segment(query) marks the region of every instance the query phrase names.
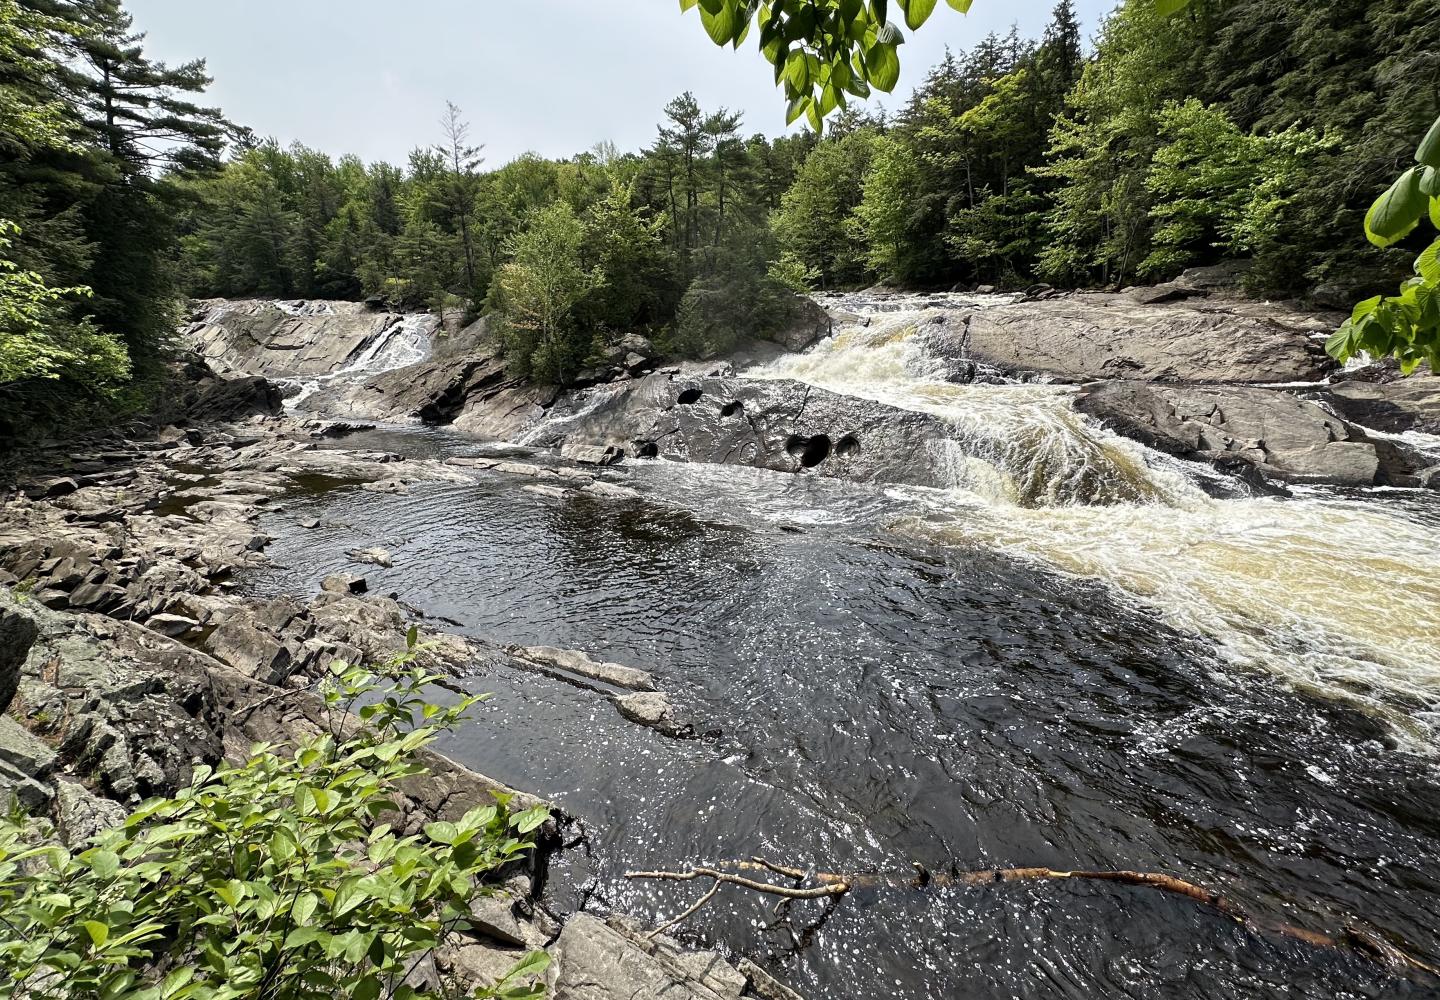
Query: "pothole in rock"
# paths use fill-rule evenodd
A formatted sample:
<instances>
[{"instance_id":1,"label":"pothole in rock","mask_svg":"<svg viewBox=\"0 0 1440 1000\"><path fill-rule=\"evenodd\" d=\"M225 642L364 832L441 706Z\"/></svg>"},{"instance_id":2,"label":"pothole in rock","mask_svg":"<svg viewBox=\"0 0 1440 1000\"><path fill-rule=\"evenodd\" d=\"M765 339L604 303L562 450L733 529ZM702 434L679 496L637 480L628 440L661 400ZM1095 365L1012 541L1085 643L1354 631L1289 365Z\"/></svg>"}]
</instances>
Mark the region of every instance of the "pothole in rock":
<instances>
[{"instance_id":1,"label":"pothole in rock","mask_svg":"<svg viewBox=\"0 0 1440 1000\"><path fill-rule=\"evenodd\" d=\"M697 387L692 387L684 390L679 394L676 401L678 405L692 405L699 401L703 395L703 390Z\"/></svg>"},{"instance_id":2,"label":"pothole in rock","mask_svg":"<svg viewBox=\"0 0 1440 1000\"><path fill-rule=\"evenodd\" d=\"M737 400L729 403L721 409L721 417L728 418L743 414L744 410L743 404Z\"/></svg>"},{"instance_id":3,"label":"pothole in rock","mask_svg":"<svg viewBox=\"0 0 1440 1000\"><path fill-rule=\"evenodd\" d=\"M634 443L634 454L640 458L657 458L659 452L657 443L650 441L642 441Z\"/></svg>"},{"instance_id":4,"label":"pothole in rock","mask_svg":"<svg viewBox=\"0 0 1440 1000\"><path fill-rule=\"evenodd\" d=\"M839 457L844 458L858 457L862 451L858 438L853 435L845 435L834 445L834 454Z\"/></svg>"},{"instance_id":5,"label":"pothole in rock","mask_svg":"<svg viewBox=\"0 0 1440 1000\"><path fill-rule=\"evenodd\" d=\"M832 446L831 440L827 435L821 434L810 437L794 434L787 439L786 450L789 455L799 461L802 467L810 468L818 465L830 457Z\"/></svg>"}]
</instances>

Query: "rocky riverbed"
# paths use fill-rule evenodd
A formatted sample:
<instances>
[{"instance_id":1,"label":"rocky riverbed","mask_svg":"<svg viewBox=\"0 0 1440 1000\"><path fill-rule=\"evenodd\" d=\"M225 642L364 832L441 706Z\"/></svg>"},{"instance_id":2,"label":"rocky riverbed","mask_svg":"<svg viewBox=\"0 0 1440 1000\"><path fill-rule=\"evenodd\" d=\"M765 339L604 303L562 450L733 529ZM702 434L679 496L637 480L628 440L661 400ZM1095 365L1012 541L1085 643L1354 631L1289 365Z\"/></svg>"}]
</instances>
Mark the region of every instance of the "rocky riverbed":
<instances>
[{"instance_id":1,"label":"rocky riverbed","mask_svg":"<svg viewBox=\"0 0 1440 1000\"><path fill-rule=\"evenodd\" d=\"M1335 370L1318 348L1331 317L1237 298L1195 286L1116 295L864 294L828 297L778 343L745 344L733 358L677 363L634 334L596 361L573 390L526 385L509 374L486 326L330 303L200 303L187 334L224 378L197 362L167 426L39 448L0 517L0 702L0 781L72 841L255 739L287 739L313 724L315 682L331 660L383 660L417 623L434 643L428 661L464 689L500 690L518 721L460 737L434 767L406 804L412 821L461 810L506 785L545 790L586 820L596 857L556 854L564 893L535 894L542 870L515 873L476 934L441 955L442 968L481 983L529 946L549 947L559 996L791 996L771 972L815 994L1038 996L1028 965L1043 938L1091 993L1194 989L1165 970L1214 957L1191 918L1158 908L1150 961L1083 972L1076 939L1004 901L859 902L808 927L735 901L685 935L719 950L691 952L616 913L668 918L694 899L630 889L620 866L692 863L768 850L859 869L1030 864L1182 869L1283 920L1307 890L1324 899L1306 925L1333 931L1328 914L1367 909L1414 948L1429 905L1413 888L1437 876L1415 852L1440 834L1364 791L1402 783L1424 802L1436 794L1426 770L1394 755L1425 752L1440 714L1431 506L1440 460L1440 379ZM1225 945L1227 988L1267 996L1294 985L1296 954L1250 966ZM1386 995L1397 983L1326 964L1354 996ZM952 958L964 940L1005 948L989 921L1007 924L1010 959ZM1239 831L1239 853L1173 829L1172 810L1189 826ZM1275 833L1308 808L1323 833ZM549 848L578 834L557 808ZM1404 865L1371 865L1375 838ZM1131 918L1105 911L1117 939ZM1393 890L1372 901L1365 880Z\"/></svg>"},{"instance_id":2,"label":"rocky riverbed","mask_svg":"<svg viewBox=\"0 0 1440 1000\"><path fill-rule=\"evenodd\" d=\"M278 416L277 398L250 380L216 380L198 413L238 418L229 424L187 419L137 440L110 433L29 453L30 468L0 511L0 795L49 820L64 843L76 845L121 819L145 797L172 794L189 783L194 767L241 759L254 742L285 742L315 732L325 716L317 688L332 662L376 664L403 650L412 624L425 630L424 664L461 682L496 671L535 672L582 687L624 719L678 739L694 733L647 673L571 650L490 643L456 636L407 607L397 594L371 593L365 569L389 564L389 554L375 548L348 551L354 571L331 574L317 595L262 599L237 592L238 576L267 562L268 537L256 524L294 499L345 485L395 496L422 484L465 483L473 468L379 452L317 448L318 441L356 431L357 425ZM683 948L666 936L651 938L625 918L551 912L533 889L543 883L546 857L576 832L557 809L529 870L508 871L496 894L475 901L473 933L455 936L436 957L436 973L482 986L496 980L530 948L548 948L555 960L547 975L556 995L580 998L651 995L720 998L794 996L757 966ZM501 792L523 809L539 800L432 753L428 773L406 787L403 827L454 817ZM581 488L597 486L590 475L573 469L514 465L515 476Z\"/></svg>"}]
</instances>

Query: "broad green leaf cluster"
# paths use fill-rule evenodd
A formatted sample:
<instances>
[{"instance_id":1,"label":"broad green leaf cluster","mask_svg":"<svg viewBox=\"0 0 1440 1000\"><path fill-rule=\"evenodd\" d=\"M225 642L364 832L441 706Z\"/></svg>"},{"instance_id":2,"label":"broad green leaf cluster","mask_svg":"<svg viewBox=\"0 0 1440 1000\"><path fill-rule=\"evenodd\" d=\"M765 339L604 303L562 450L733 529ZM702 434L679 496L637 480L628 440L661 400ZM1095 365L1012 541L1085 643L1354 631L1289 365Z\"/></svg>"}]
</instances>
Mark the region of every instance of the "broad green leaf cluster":
<instances>
[{"instance_id":1,"label":"broad green leaf cluster","mask_svg":"<svg viewBox=\"0 0 1440 1000\"><path fill-rule=\"evenodd\" d=\"M458 820L428 823L418 834L396 830L398 783L424 772L417 756L480 699L470 696L444 707L426 702L424 692L437 678L408 666L409 654L394 664L395 678L387 689L368 673L338 664L326 698L332 714L327 731L292 748L257 744L244 764L196 771L192 785L172 798L147 802L124 822L75 852L33 840L33 830L0 822L0 996L44 1000L237 1000L241 998L413 1000L444 995L416 987L409 976L449 933L467 926L470 902L490 875L530 850L532 833L549 817L543 806L512 814L504 800L478 804ZM525 959L499 984L473 996L531 1000L543 992L534 980L548 960L538 952Z\"/></svg>"},{"instance_id":2,"label":"broad green leaf cluster","mask_svg":"<svg viewBox=\"0 0 1440 1000\"><path fill-rule=\"evenodd\" d=\"M1398 294L1374 296L1357 303L1350 317L1327 343L1328 352L1341 361L1360 355L1397 358L1403 374L1411 374L1426 362L1433 373L1440 374L1440 236L1415 259L1413 276L1401 284ZM1415 162L1372 204L1364 220L1365 235L1377 247L1389 247L1409 237L1426 221L1440 230L1440 117L1415 149Z\"/></svg>"},{"instance_id":3,"label":"broad green leaf cluster","mask_svg":"<svg viewBox=\"0 0 1440 1000\"><path fill-rule=\"evenodd\" d=\"M789 101L788 122L793 122L804 116L818 133L830 112L846 106L849 98L869 99L873 88L888 93L896 86L900 73L898 49L905 39L891 19L888 0L679 0L682 12L696 7L706 32L716 44L740 46L755 27L760 49L775 68L776 84L783 87ZM921 27L935 10L938 0L895 0L906 24L912 31ZM972 0L946 0L957 11L968 11Z\"/></svg>"},{"instance_id":4,"label":"broad green leaf cluster","mask_svg":"<svg viewBox=\"0 0 1440 1000\"><path fill-rule=\"evenodd\" d=\"M761 52L774 67L776 84L783 87L789 104L787 119L790 124L804 116L818 133L829 113L847 106L849 98L869 99L873 90L891 93L900 79L899 47L906 40L896 21L901 19L910 31L918 30L930 19L939 0L893 0L899 17L893 19L890 0L680 0L681 12L697 9L703 28L716 45L739 47L755 29ZM1187 7L1190 0L1152 0L1160 13L1173 14ZM974 0L946 0L948 7L967 14Z\"/></svg>"}]
</instances>

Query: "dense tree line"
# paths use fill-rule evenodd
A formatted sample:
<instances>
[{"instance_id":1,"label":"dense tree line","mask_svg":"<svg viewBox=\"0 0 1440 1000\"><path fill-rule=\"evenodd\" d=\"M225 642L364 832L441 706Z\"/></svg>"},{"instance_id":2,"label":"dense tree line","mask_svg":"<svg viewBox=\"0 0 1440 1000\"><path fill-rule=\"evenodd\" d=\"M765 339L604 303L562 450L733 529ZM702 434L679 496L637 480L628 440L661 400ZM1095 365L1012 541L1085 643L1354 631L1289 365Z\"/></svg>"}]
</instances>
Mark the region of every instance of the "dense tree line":
<instances>
[{"instance_id":1,"label":"dense tree line","mask_svg":"<svg viewBox=\"0 0 1440 1000\"><path fill-rule=\"evenodd\" d=\"M1062 0L1041 39L992 36L935 67L893 116L844 109L876 82L893 87L901 24L923 24L934 3L902 4L903 22L849 0L825 8L849 34L824 60L811 49L823 27L792 2L762 6L760 40L798 116L830 119L822 140L814 130L774 140L745 134L739 113L701 107L688 93L667 104L650 147L625 153L606 145L561 161L530 155L491 169L459 108L445 108L431 144L395 166L280 145L233 128L197 98L208 82L202 62L167 68L148 58L119 0L0 0L0 392L28 408L82 391L111 401L150 378L174 326L179 295L375 298L399 305L491 311L515 367L541 379L568 381L606 344L640 331L675 353L708 356L785 322L789 289L889 284L1110 285L1169 278L1184 267L1236 256L1252 258L1255 289L1285 295L1321 288L1339 298L1371 293L1407 274L1421 235L1369 248L1358 237L1364 208L1410 158L1416 139L1440 112L1440 62L1422 0L1316 0L1192 0L1186 5L1130 0L1105 21L1087 54L1070 1ZM704 4L700 14L713 38L742 30Z\"/></svg>"},{"instance_id":2,"label":"dense tree line","mask_svg":"<svg viewBox=\"0 0 1440 1000\"><path fill-rule=\"evenodd\" d=\"M578 372L597 348L630 332L647 332L678 353L710 354L783 321L788 294L769 222L814 141L809 135L773 140L743 134L741 115L724 109L706 111L687 93L667 104L652 147L627 155L605 146L562 161L527 155L487 172L460 108L450 105L436 128L437 145L414 150L403 167L328 156L299 144L284 150L272 141L244 140L220 171L179 181L189 198L182 225L181 272L192 295L373 298L398 306L496 312L513 365L537 378L566 381Z\"/></svg>"},{"instance_id":3,"label":"dense tree line","mask_svg":"<svg viewBox=\"0 0 1440 1000\"><path fill-rule=\"evenodd\" d=\"M802 170L808 188L795 191L776 222L790 250L824 283L882 280L924 286L975 281L1015 286L1038 280L1067 285L1110 285L1169 278L1185 267L1235 256L1255 259L1251 280L1260 292L1298 293L1325 286L1339 300L1408 271L1407 254L1368 248L1359 240L1363 213L1440 111L1440 62L1426 5L1405 0L1327 0L1302 6L1277 0L1193 0L1179 16L1166 17L1151 3L1127 2L1103 23L1091 56L1083 59L1073 10L1063 1L1040 42L994 37L937 67L894 121L835 127Z\"/></svg>"},{"instance_id":4,"label":"dense tree line","mask_svg":"<svg viewBox=\"0 0 1440 1000\"><path fill-rule=\"evenodd\" d=\"M174 330L179 290L174 270L175 226L183 196L175 178L217 166L230 128L216 111L191 102L208 83L202 62L170 68L148 58L119 0L0 0L0 391L12 419L19 413L67 412L81 401L107 406L124 405L123 394L153 378L162 349Z\"/></svg>"}]
</instances>

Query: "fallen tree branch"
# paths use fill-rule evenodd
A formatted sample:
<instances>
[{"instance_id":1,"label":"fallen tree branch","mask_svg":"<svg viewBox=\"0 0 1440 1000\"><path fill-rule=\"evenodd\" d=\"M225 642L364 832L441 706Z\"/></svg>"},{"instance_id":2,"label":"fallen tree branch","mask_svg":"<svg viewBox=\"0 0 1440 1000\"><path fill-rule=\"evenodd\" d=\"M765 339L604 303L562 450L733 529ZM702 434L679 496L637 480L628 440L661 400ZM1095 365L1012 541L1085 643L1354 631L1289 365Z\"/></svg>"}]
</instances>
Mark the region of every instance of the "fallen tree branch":
<instances>
[{"instance_id":1,"label":"fallen tree branch","mask_svg":"<svg viewBox=\"0 0 1440 1000\"><path fill-rule=\"evenodd\" d=\"M309 688L290 688L261 699L237 711L233 717L233 721L240 722L259 709L288 698L309 691Z\"/></svg>"},{"instance_id":2,"label":"fallen tree branch","mask_svg":"<svg viewBox=\"0 0 1440 1000\"><path fill-rule=\"evenodd\" d=\"M843 880L826 881L822 885L804 889L779 886L770 883L757 881L707 867L696 867L684 872L656 871L650 872L640 871L624 873L627 879L646 879L676 881L691 881L702 878L711 878L717 883L732 884L758 892L780 896L791 899L815 899L842 895L849 891L849 885Z\"/></svg>"},{"instance_id":3,"label":"fallen tree branch","mask_svg":"<svg viewBox=\"0 0 1440 1000\"><path fill-rule=\"evenodd\" d=\"M700 910L716 893L722 884L731 884L754 891L794 899L838 898L858 887L921 887L955 885L974 887L1031 880L1078 880L1103 881L1158 890L1208 906L1252 931L1286 937L1318 947L1361 954L1395 971L1418 971L1440 978L1440 970L1366 929L1352 925L1335 935L1252 916L1239 904L1220 893L1164 873L1124 870L1102 871L1067 871L1041 867L1031 867L964 871L932 872L917 864L915 875L870 873L842 874L799 869L755 857L748 860L723 862L721 866L743 870L763 870L796 882L793 888L750 879L714 868L697 866L683 872L627 872L625 878L682 881L710 878L714 884L701 900L651 935L667 930ZM818 883L801 889L805 882Z\"/></svg>"},{"instance_id":4,"label":"fallen tree branch","mask_svg":"<svg viewBox=\"0 0 1440 1000\"><path fill-rule=\"evenodd\" d=\"M716 880L708 891L692 906L671 920L661 925L645 937L651 941L670 928L680 923L697 912L717 894L723 883L721 880Z\"/></svg>"}]
</instances>

